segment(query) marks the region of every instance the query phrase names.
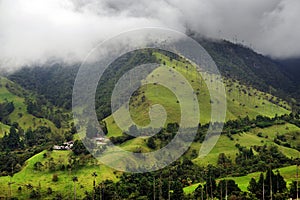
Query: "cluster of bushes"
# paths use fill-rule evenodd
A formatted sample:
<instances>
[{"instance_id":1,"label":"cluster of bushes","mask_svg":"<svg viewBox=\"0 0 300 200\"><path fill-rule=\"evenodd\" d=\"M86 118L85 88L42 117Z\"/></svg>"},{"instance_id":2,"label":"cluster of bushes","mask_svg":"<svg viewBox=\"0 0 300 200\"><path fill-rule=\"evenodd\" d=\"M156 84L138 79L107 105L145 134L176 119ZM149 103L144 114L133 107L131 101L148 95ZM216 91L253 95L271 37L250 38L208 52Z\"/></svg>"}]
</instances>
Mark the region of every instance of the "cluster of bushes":
<instances>
[{"instance_id":1,"label":"cluster of bushes","mask_svg":"<svg viewBox=\"0 0 300 200\"><path fill-rule=\"evenodd\" d=\"M5 101L4 103L0 103L0 122L2 122L6 124L9 124L9 119L7 117L13 112L15 108L13 102L11 102Z\"/></svg>"},{"instance_id":2,"label":"cluster of bushes","mask_svg":"<svg viewBox=\"0 0 300 200\"><path fill-rule=\"evenodd\" d=\"M40 97L36 97L36 99L34 100L28 98L27 97L25 102L27 106L27 112L32 115L38 118L45 118L53 122L54 124L57 128L61 128L62 126L62 122L66 122L71 117L67 114L64 114L61 110L57 109L55 109L53 105L52 105L44 98Z\"/></svg>"}]
</instances>

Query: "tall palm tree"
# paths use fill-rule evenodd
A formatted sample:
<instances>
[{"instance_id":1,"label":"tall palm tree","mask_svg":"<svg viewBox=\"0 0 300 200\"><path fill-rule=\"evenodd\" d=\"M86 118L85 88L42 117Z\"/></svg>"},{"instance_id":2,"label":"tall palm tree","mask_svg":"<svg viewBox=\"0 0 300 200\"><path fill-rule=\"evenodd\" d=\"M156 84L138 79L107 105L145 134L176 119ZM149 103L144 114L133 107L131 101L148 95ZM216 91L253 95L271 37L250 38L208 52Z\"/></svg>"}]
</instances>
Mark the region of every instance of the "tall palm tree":
<instances>
[{"instance_id":1,"label":"tall palm tree","mask_svg":"<svg viewBox=\"0 0 300 200\"><path fill-rule=\"evenodd\" d=\"M76 176L75 175L72 179L72 180L74 184L74 200L76 200L76 182L78 182L78 177Z\"/></svg>"},{"instance_id":2,"label":"tall palm tree","mask_svg":"<svg viewBox=\"0 0 300 200\"><path fill-rule=\"evenodd\" d=\"M92 175L94 179L93 182L93 186L95 189L96 181L96 177L98 176L96 172L93 172Z\"/></svg>"},{"instance_id":3,"label":"tall palm tree","mask_svg":"<svg viewBox=\"0 0 300 200\"><path fill-rule=\"evenodd\" d=\"M298 180L299 176L298 169L299 165L299 161L297 158L296 169L296 199L298 200L298 189L299 191L298 185L299 181Z\"/></svg>"},{"instance_id":4,"label":"tall palm tree","mask_svg":"<svg viewBox=\"0 0 300 200\"><path fill-rule=\"evenodd\" d=\"M96 177L98 176L96 172L93 172L92 175L93 179L94 177L93 184L93 191L94 195L93 193L93 199L95 199L96 187Z\"/></svg>"}]
</instances>

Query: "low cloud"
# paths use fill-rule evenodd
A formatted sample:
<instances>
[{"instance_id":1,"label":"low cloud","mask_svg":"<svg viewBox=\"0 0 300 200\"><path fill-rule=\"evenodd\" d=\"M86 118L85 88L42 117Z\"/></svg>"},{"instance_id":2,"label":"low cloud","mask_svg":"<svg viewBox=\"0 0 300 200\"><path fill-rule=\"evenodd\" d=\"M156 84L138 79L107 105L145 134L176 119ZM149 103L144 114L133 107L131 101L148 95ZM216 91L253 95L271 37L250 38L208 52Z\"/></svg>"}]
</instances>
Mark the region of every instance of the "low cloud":
<instances>
[{"instance_id":1,"label":"low cloud","mask_svg":"<svg viewBox=\"0 0 300 200\"><path fill-rule=\"evenodd\" d=\"M252 47L263 54L283 58L300 56L300 30L297 20L300 18L300 0L246 0L242 1L238 0L157 0L69 0L1 0L0 5L0 69L13 70L25 65L41 64L50 59L61 59L66 62L80 62L93 46L107 38L127 30L149 26L165 27L184 32L188 28L201 34L214 38L220 38L239 42Z\"/></svg>"}]
</instances>

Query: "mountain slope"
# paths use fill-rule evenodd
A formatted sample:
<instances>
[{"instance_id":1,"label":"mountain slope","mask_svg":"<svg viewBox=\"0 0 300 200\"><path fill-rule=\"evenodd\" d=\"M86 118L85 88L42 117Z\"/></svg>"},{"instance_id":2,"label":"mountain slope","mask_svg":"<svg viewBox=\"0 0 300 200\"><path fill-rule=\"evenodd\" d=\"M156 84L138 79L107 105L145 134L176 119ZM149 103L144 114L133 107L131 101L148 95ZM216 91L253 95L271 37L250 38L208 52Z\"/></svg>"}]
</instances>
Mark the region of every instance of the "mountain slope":
<instances>
[{"instance_id":1,"label":"mountain slope","mask_svg":"<svg viewBox=\"0 0 300 200\"><path fill-rule=\"evenodd\" d=\"M244 85L252 87L264 92L270 93L275 96L282 98L290 103L291 99L290 89L296 87L292 80L280 69L280 65L276 62L245 47L225 41L213 41L208 39L196 38L212 57L216 63L223 77L233 80L237 80ZM68 66L64 64L55 63L44 66L33 66L22 69L10 75L9 78L28 90L32 90L45 97L55 105L64 107L70 110L72 95L72 89L79 66L79 65ZM132 52L121 57L114 62L108 69L100 81L102 88L98 88L96 105L98 113L98 117L102 119L110 115L110 107L107 103L110 97L112 89L118 80L124 72L139 64L157 62L157 59L148 54L150 52Z\"/></svg>"},{"instance_id":2,"label":"mountain slope","mask_svg":"<svg viewBox=\"0 0 300 200\"><path fill-rule=\"evenodd\" d=\"M207 51L212 57L221 71L222 75L231 77L242 82L243 84L250 85L265 92L270 92L278 96L283 97L295 86L290 78L286 73L281 70L281 65L277 62L269 58L257 53L250 49L246 47L239 44L234 44L230 42L226 41L216 41L204 39L200 39L196 38L199 42Z\"/></svg>"},{"instance_id":3,"label":"mountain slope","mask_svg":"<svg viewBox=\"0 0 300 200\"><path fill-rule=\"evenodd\" d=\"M291 113L288 103L272 95L260 91L250 86L246 86L241 83L231 79L225 78L224 83L226 87L227 113L226 120L234 120L248 116L252 119L259 115L273 117L276 115L282 115ZM151 105L158 104L163 105L169 115L165 125L168 123L180 122L180 103L172 92L162 86L150 84L139 89L134 97L132 97L130 106L132 119L138 124L142 126L147 125L150 121L148 113ZM214 75L208 74L204 74L205 77L199 77L197 70L191 65L187 64L183 61L174 60L170 61L169 57L155 51L154 55L171 70L174 69L185 77L196 92L198 100L200 112L200 123L203 124L209 123L211 119L211 106L210 95L204 80L205 79L213 84ZM119 130L111 117L106 119L110 136L121 135L122 132ZM158 77L162 78L165 74L162 74L160 69L163 69L164 65L156 70L148 75L147 82L154 77Z\"/></svg>"},{"instance_id":4,"label":"mountain slope","mask_svg":"<svg viewBox=\"0 0 300 200\"><path fill-rule=\"evenodd\" d=\"M27 107L28 107L26 100L28 98L34 98L34 95L21 88L21 87L5 78L1 77L0 78L0 103L7 102L12 102L14 106L14 108L13 112L9 114L6 121L6 125L4 125L3 130L7 131L9 126L15 122L16 122L25 130L26 130L31 127L31 128L35 128L39 126L47 126L51 128L54 132L58 132L59 130L54 124L53 122L47 119L41 117L37 117L33 115L28 113ZM3 120L1 124L4 124ZM4 134L3 132L2 135Z\"/></svg>"},{"instance_id":5,"label":"mountain slope","mask_svg":"<svg viewBox=\"0 0 300 200\"><path fill-rule=\"evenodd\" d=\"M105 120L108 131L108 137L122 148L128 151L139 152L155 151L168 143L177 131L167 126L180 121L180 103L171 91L156 84L148 84L138 89L131 98L129 107L131 116L136 123L142 126L149 124L148 110L151 105L160 104L166 109L168 116L165 127L158 135L153 137L152 145L149 145L149 137L137 138L129 138L117 127L110 110L110 97L112 89L120 77L127 71L138 64L154 61L162 66L151 73L143 82L147 82L153 77L163 77L161 68L174 70L182 74L193 88L197 96L200 109L200 126L195 140L183 157L173 163L167 171L158 175L170 180L169 170L173 168L171 191L178 180L183 185L198 183L205 179L206 170L216 169L214 176L222 177L225 173L224 167L220 162L220 154L224 154L230 161L232 165L228 173L233 176L244 175L251 172L263 170L270 164L276 168L293 164L300 148L299 138L300 126L299 116L290 114L292 110L288 102L276 95L285 94L285 88L291 81L282 73L277 71L278 66L269 59L257 54L246 48L226 42L220 43L207 41L204 45L216 60L224 77L224 84L226 88L226 98L228 107L225 126L219 141L209 155L204 158L198 158L198 153L203 141L207 128L206 123L210 122L210 103L220 103L210 99L209 94L203 80L205 79L213 85L214 75L206 73L203 77L199 77L194 66L186 62L184 58L174 58L169 53L158 51L148 51L134 52L120 58L112 65L100 81L103 87L99 88L96 96L98 117ZM120 188L122 194L130 188L128 193L133 199L140 194L130 190L139 187L140 174L132 175L116 171L100 165L89 155L82 154L78 155L70 151L45 151L28 160L24 166L18 166L19 171L12 179L8 176L0 177L0 190L5 192L4 196L9 196L7 184L11 179L15 184L11 187L14 195L24 199L29 198L33 191L39 191L43 198L55 198L57 194L65 198L73 198L73 186L77 187L78 197L83 198L85 194L93 192L92 172L97 172L99 176L94 180L103 182L106 178L116 182L116 188ZM54 104L53 109L62 111L59 107L70 109L72 89L78 66L64 66L56 64L48 67L25 68L9 76L9 78L23 86L31 92L22 89L15 83L3 78L3 85L11 84L10 90L4 86L0 88L0 96L3 101L14 101L20 106L24 116L34 116L27 112L28 104L28 98L34 102L43 99ZM150 188L156 172L148 174L142 174L143 178L151 181ZM252 150L252 158L239 160L243 153ZM12 122L18 121L18 113L14 112L8 115ZM69 131L68 121L62 123L62 128L57 131ZM278 73L276 77L281 79L280 83L275 83L272 77L274 72ZM33 126L33 120L26 121L24 117L25 125ZM72 182L72 176L78 176L79 182ZM58 174L58 182L52 181L54 174ZM50 111L47 107L53 105L47 103L43 110ZM22 192L18 194L18 187L23 187ZM25 189L30 184L34 189ZM48 194L48 187L54 192ZM14 90L17 95L9 91ZM250 163L244 165L245 160ZM6 125L4 129L11 128ZM79 135L73 135L77 139ZM267 163L272 159L273 163ZM42 117L37 119L46 120Z\"/></svg>"}]
</instances>

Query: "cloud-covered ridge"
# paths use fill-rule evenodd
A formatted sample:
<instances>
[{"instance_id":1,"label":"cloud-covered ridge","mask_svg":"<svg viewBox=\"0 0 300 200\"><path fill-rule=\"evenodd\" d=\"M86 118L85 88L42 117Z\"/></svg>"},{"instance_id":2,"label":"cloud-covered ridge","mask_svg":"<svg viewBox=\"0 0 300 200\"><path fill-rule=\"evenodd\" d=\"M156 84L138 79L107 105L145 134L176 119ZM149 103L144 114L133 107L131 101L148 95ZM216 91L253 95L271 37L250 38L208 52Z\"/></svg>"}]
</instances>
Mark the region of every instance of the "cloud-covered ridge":
<instances>
[{"instance_id":1,"label":"cloud-covered ridge","mask_svg":"<svg viewBox=\"0 0 300 200\"><path fill-rule=\"evenodd\" d=\"M66 62L80 62L93 46L107 38L127 30L149 26L154 26L170 28L184 32L188 28L203 35L215 38L220 38L239 42L252 47L264 54L282 58L300 56L300 27L298 21L300 17L300 1L296 0L208 0L127 0L20 0L1 0L0 5L0 69L12 70L24 65L29 65L35 63L43 63L50 59L62 59Z\"/></svg>"}]
</instances>

